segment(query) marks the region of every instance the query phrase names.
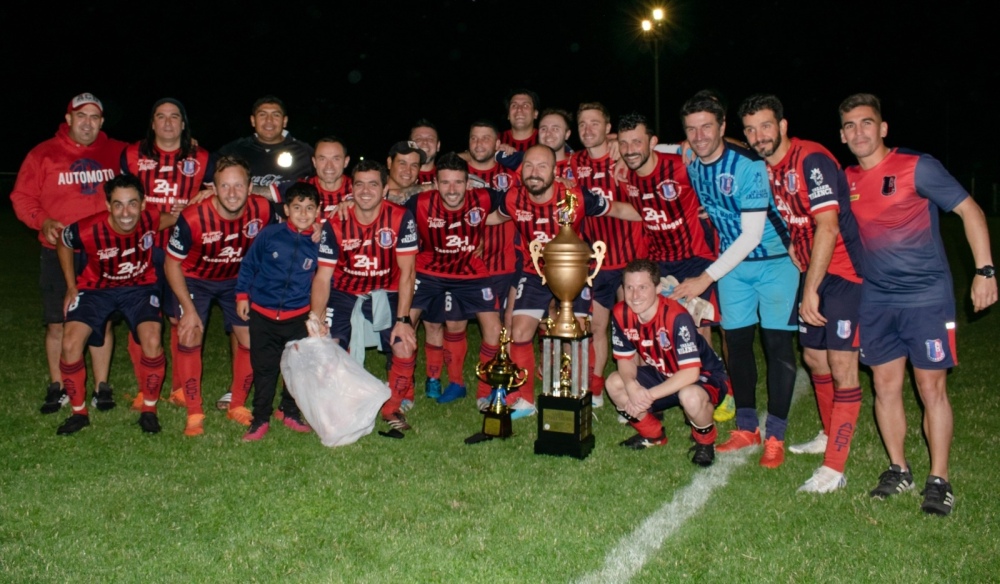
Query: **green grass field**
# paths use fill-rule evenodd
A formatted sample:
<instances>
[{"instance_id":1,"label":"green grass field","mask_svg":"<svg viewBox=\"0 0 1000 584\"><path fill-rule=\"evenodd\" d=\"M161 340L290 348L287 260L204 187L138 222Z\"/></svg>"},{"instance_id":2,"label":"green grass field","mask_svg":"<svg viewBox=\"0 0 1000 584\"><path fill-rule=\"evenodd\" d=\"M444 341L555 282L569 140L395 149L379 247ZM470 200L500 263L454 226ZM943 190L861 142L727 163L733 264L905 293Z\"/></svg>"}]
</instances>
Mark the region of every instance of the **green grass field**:
<instances>
[{"instance_id":1,"label":"green grass field","mask_svg":"<svg viewBox=\"0 0 1000 584\"><path fill-rule=\"evenodd\" d=\"M847 490L827 495L803 495L795 490L821 462L820 456L790 456L779 470L762 469L752 454L745 465L721 455L713 469L700 470L688 461L688 433L677 411L666 416L669 445L646 452L625 451L616 444L631 434L609 407L596 410L597 447L586 460L533 455L536 418L515 421L513 438L468 447L461 441L480 428L472 397L443 406L420 397L410 419L415 428L401 441L371 435L350 446L328 449L312 434L297 434L276 424L262 443L242 444L243 428L208 410L205 436L184 437L185 412L161 401L162 434L143 435L122 394L135 394L135 382L123 342L117 347L111 380L120 406L109 412L92 412L92 426L68 438L54 434L69 409L48 417L38 413L47 380L37 287L37 243L7 208L0 212L0 242L4 251L0 312L0 582L550 582L615 580L609 573L594 575L617 550L649 548L632 582L866 582L999 581L991 561L1000 553L996 485L1000 481L996 403L998 309L970 321L965 300L972 262L958 221L944 220L960 304L960 363L948 379L957 424L950 471L958 502L951 518L923 516L917 491L879 502L866 495L888 463L874 426L869 376L863 375L865 399L847 471ZM703 506L662 537L632 535L647 519L672 502L677 509L686 509L688 498L673 499L678 490L729 469ZM208 327L204 381L206 402L213 402L229 383L228 348L217 310ZM811 439L820 427L811 391L805 392L791 410L788 441ZM929 467L913 393L908 395L908 455L920 486ZM465 380L471 384L477 339L471 341ZM369 366L381 375L381 358L370 352ZM423 390L422 363L418 363L418 396Z\"/></svg>"}]
</instances>

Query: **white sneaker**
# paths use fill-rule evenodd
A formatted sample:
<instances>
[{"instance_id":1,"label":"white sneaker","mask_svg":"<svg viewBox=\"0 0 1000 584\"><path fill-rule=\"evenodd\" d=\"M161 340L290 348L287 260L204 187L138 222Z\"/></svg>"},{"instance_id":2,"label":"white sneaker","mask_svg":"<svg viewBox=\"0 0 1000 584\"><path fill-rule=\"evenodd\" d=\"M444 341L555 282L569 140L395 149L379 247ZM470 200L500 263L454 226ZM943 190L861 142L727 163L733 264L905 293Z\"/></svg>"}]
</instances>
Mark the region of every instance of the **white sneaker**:
<instances>
[{"instance_id":1,"label":"white sneaker","mask_svg":"<svg viewBox=\"0 0 1000 584\"><path fill-rule=\"evenodd\" d=\"M216 404L217 410L227 411L232 400L232 396L231 392L226 392L217 400Z\"/></svg>"},{"instance_id":2,"label":"white sneaker","mask_svg":"<svg viewBox=\"0 0 1000 584\"><path fill-rule=\"evenodd\" d=\"M479 411L482 412L488 410L491 405L491 400L487 397L482 397L477 399L476 404Z\"/></svg>"},{"instance_id":3,"label":"white sneaker","mask_svg":"<svg viewBox=\"0 0 1000 584\"><path fill-rule=\"evenodd\" d=\"M824 454L827 446L828 437L821 429L816 437L810 441L803 443L789 446L789 451L795 454Z\"/></svg>"},{"instance_id":4,"label":"white sneaker","mask_svg":"<svg viewBox=\"0 0 1000 584\"><path fill-rule=\"evenodd\" d=\"M522 398L519 398L511 407L513 411L511 413L511 419L514 420L535 415L536 411L535 406Z\"/></svg>"},{"instance_id":5,"label":"white sneaker","mask_svg":"<svg viewBox=\"0 0 1000 584\"><path fill-rule=\"evenodd\" d=\"M820 466L813 474L798 490L799 492L822 493L828 493L846 487L846 479L843 473L834 470L826 466Z\"/></svg>"},{"instance_id":6,"label":"white sneaker","mask_svg":"<svg viewBox=\"0 0 1000 584\"><path fill-rule=\"evenodd\" d=\"M415 403L411 400L403 399L400 405L400 412L406 413L413 409Z\"/></svg>"},{"instance_id":7,"label":"white sneaker","mask_svg":"<svg viewBox=\"0 0 1000 584\"><path fill-rule=\"evenodd\" d=\"M603 394L599 395L592 395L592 408L601 408L604 404L604 398Z\"/></svg>"},{"instance_id":8,"label":"white sneaker","mask_svg":"<svg viewBox=\"0 0 1000 584\"><path fill-rule=\"evenodd\" d=\"M623 415L619 414L618 413L617 420L619 424L627 424L630 422Z\"/></svg>"}]
</instances>

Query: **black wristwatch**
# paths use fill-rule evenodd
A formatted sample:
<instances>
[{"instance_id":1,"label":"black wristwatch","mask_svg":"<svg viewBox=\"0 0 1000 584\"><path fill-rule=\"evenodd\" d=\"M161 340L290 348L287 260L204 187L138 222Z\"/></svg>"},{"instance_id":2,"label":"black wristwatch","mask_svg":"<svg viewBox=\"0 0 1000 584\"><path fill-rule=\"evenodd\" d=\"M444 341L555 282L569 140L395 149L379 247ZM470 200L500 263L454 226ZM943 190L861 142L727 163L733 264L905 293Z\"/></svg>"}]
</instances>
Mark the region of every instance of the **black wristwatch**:
<instances>
[{"instance_id":1,"label":"black wristwatch","mask_svg":"<svg viewBox=\"0 0 1000 584\"><path fill-rule=\"evenodd\" d=\"M403 323L412 325L412 321L410 317L408 316L402 316L396 318L396 322L399 323Z\"/></svg>"},{"instance_id":2,"label":"black wristwatch","mask_svg":"<svg viewBox=\"0 0 1000 584\"><path fill-rule=\"evenodd\" d=\"M995 268L991 265L986 265L976 270L976 274L984 277L988 279L995 277Z\"/></svg>"}]
</instances>

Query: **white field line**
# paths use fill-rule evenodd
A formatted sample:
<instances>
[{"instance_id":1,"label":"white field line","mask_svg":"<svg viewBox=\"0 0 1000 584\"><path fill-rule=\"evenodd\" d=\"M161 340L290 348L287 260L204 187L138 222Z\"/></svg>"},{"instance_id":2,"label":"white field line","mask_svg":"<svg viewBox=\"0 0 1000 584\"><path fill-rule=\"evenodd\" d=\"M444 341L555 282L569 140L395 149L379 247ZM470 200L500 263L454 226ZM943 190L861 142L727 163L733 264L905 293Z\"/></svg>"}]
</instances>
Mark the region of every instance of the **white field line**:
<instances>
[{"instance_id":1,"label":"white field line","mask_svg":"<svg viewBox=\"0 0 1000 584\"><path fill-rule=\"evenodd\" d=\"M628 582L644 565L647 561L688 519L697 514L710 498L713 491L725 485L731 472L745 464L753 454L760 450L756 447L718 456L713 466L696 472L692 482L674 493L674 498L651 515L635 530L626 536L607 554L602 568L580 578L577 582L601 584ZM792 401L793 403L810 388L809 377L804 370L798 369ZM761 417L760 426L764 427L766 413Z\"/></svg>"}]
</instances>

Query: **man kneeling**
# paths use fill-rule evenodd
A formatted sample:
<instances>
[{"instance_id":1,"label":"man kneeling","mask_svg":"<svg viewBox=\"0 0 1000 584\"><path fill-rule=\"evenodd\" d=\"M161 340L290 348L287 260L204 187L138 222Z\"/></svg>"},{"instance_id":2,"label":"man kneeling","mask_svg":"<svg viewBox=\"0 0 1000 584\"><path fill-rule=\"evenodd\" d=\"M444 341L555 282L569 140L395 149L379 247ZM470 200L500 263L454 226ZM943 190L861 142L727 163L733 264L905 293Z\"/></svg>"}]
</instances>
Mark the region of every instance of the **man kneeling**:
<instances>
[{"instance_id":1,"label":"man kneeling","mask_svg":"<svg viewBox=\"0 0 1000 584\"><path fill-rule=\"evenodd\" d=\"M659 266L650 260L638 259L627 264L623 271L624 300L615 306L611 315L613 351L618 369L607 378L606 390L622 416L639 432L620 444L632 449L641 449L667 444L667 438L660 422L651 413L680 405L690 422L694 441L692 462L701 466L709 466L714 462L717 431L713 422L713 411L727 393L729 383L722 361L701 335L697 334L697 327L692 318L680 304L661 295ZM635 359L637 353L642 365Z\"/></svg>"}]
</instances>

